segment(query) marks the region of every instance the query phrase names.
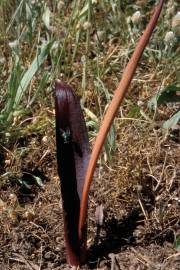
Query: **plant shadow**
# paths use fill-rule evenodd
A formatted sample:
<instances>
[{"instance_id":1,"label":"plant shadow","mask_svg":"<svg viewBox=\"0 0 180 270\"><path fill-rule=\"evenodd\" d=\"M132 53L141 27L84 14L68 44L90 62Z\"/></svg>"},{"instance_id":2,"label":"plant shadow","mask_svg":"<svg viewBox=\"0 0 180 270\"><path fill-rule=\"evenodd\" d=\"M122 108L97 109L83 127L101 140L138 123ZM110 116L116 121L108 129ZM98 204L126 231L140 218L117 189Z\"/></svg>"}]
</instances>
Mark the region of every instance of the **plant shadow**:
<instances>
[{"instance_id":1,"label":"plant shadow","mask_svg":"<svg viewBox=\"0 0 180 270\"><path fill-rule=\"evenodd\" d=\"M32 203L36 197L36 200L40 191L44 191L44 183L48 181L49 180L41 170L35 169L34 170L24 169L20 178L14 177L16 178L12 178L11 182L11 186L14 186L16 189L16 194L19 202L21 206L25 205L27 203Z\"/></svg>"},{"instance_id":2,"label":"plant shadow","mask_svg":"<svg viewBox=\"0 0 180 270\"><path fill-rule=\"evenodd\" d=\"M140 212L138 208L134 209L129 213L127 217L122 220L119 220L114 217L105 221L105 225L103 226L103 230L105 230L105 236L100 238L97 234L96 236L94 244L91 246L88 252L88 265L91 270L95 265L96 265L98 260L102 258L107 257L109 253L117 253L124 247L132 244L136 242L133 236L133 233L137 226L137 221L139 226L139 221L143 219L140 216Z\"/></svg>"}]
</instances>

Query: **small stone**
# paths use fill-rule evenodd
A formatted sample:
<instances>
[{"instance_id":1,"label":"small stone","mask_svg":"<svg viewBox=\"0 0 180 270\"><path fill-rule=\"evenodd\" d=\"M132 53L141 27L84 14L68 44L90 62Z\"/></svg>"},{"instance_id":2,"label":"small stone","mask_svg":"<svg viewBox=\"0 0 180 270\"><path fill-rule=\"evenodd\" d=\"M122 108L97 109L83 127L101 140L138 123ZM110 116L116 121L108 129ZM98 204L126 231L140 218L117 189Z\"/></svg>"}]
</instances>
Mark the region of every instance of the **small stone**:
<instances>
[{"instance_id":1,"label":"small stone","mask_svg":"<svg viewBox=\"0 0 180 270\"><path fill-rule=\"evenodd\" d=\"M11 160L5 160L5 165L8 166L11 164Z\"/></svg>"},{"instance_id":2,"label":"small stone","mask_svg":"<svg viewBox=\"0 0 180 270\"><path fill-rule=\"evenodd\" d=\"M12 204L16 204L18 201L16 194L12 193L9 195L9 198Z\"/></svg>"},{"instance_id":3,"label":"small stone","mask_svg":"<svg viewBox=\"0 0 180 270\"><path fill-rule=\"evenodd\" d=\"M61 250L61 249L58 245L55 249L56 252L60 252Z\"/></svg>"},{"instance_id":4,"label":"small stone","mask_svg":"<svg viewBox=\"0 0 180 270\"><path fill-rule=\"evenodd\" d=\"M57 243L61 243L62 242L62 238L60 237L56 237L56 241Z\"/></svg>"},{"instance_id":5,"label":"small stone","mask_svg":"<svg viewBox=\"0 0 180 270\"><path fill-rule=\"evenodd\" d=\"M143 185L137 185L137 190L138 192L142 192L143 187L141 186Z\"/></svg>"},{"instance_id":6,"label":"small stone","mask_svg":"<svg viewBox=\"0 0 180 270\"><path fill-rule=\"evenodd\" d=\"M144 102L140 100L138 100L137 105L140 107L144 105Z\"/></svg>"},{"instance_id":7,"label":"small stone","mask_svg":"<svg viewBox=\"0 0 180 270\"><path fill-rule=\"evenodd\" d=\"M44 258L48 260L51 258L51 259L54 258L54 254L50 251L48 253L47 251L44 255Z\"/></svg>"},{"instance_id":8,"label":"small stone","mask_svg":"<svg viewBox=\"0 0 180 270\"><path fill-rule=\"evenodd\" d=\"M44 136L42 139L43 144L44 143L47 143L48 141L48 136Z\"/></svg>"},{"instance_id":9,"label":"small stone","mask_svg":"<svg viewBox=\"0 0 180 270\"><path fill-rule=\"evenodd\" d=\"M33 211L31 210L27 210L24 214L24 219L25 217L28 221L32 221L34 219L35 215Z\"/></svg>"}]
</instances>

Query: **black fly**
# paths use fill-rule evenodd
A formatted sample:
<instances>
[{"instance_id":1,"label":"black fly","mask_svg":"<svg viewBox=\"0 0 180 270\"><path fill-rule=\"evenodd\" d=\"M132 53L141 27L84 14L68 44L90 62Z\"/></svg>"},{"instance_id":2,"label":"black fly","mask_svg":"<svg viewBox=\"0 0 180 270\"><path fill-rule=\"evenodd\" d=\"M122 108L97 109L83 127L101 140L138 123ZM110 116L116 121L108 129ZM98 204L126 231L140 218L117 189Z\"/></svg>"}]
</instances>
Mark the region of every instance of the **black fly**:
<instances>
[{"instance_id":1,"label":"black fly","mask_svg":"<svg viewBox=\"0 0 180 270\"><path fill-rule=\"evenodd\" d=\"M60 134L64 141L64 144L68 144L70 141L70 129L68 128L65 130L64 130L60 128Z\"/></svg>"},{"instance_id":2,"label":"black fly","mask_svg":"<svg viewBox=\"0 0 180 270\"><path fill-rule=\"evenodd\" d=\"M60 135L63 139L64 144L69 144L70 142L70 137L71 135L70 130L71 129L67 128L64 130L60 128L59 131L60 131ZM79 143L75 142L72 142L73 148L75 152L80 156L78 157L82 157L83 155L82 151L80 147Z\"/></svg>"}]
</instances>

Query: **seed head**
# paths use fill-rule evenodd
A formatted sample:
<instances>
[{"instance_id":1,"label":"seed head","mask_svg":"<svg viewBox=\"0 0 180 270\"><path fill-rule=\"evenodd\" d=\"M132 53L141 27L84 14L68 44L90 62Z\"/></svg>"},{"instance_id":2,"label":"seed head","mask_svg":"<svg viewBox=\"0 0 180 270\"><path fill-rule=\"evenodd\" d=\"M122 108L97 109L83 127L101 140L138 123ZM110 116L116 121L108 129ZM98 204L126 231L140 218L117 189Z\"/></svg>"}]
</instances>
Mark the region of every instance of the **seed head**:
<instances>
[{"instance_id":1,"label":"seed head","mask_svg":"<svg viewBox=\"0 0 180 270\"><path fill-rule=\"evenodd\" d=\"M178 36L180 33L180 12L177 12L177 13L172 20L172 30L175 31L175 32Z\"/></svg>"},{"instance_id":2,"label":"seed head","mask_svg":"<svg viewBox=\"0 0 180 270\"><path fill-rule=\"evenodd\" d=\"M166 45L172 44L175 40L175 36L173 32L172 31L168 31L170 32L167 32L165 36L164 41Z\"/></svg>"},{"instance_id":3,"label":"seed head","mask_svg":"<svg viewBox=\"0 0 180 270\"><path fill-rule=\"evenodd\" d=\"M173 6L174 6L174 0L170 0L169 2L168 0L167 7L168 8L169 8Z\"/></svg>"},{"instance_id":4,"label":"seed head","mask_svg":"<svg viewBox=\"0 0 180 270\"><path fill-rule=\"evenodd\" d=\"M170 17L174 14L175 8L174 4L173 6L168 7L167 10L167 16Z\"/></svg>"},{"instance_id":5,"label":"seed head","mask_svg":"<svg viewBox=\"0 0 180 270\"><path fill-rule=\"evenodd\" d=\"M85 30L87 30L91 28L91 23L87 21L85 23L84 21L83 28Z\"/></svg>"},{"instance_id":6,"label":"seed head","mask_svg":"<svg viewBox=\"0 0 180 270\"><path fill-rule=\"evenodd\" d=\"M64 6L65 5L64 1L59 1L58 5L57 6L58 11L62 11L61 10Z\"/></svg>"},{"instance_id":7,"label":"seed head","mask_svg":"<svg viewBox=\"0 0 180 270\"><path fill-rule=\"evenodd\" d=\"M18 45L19 45L19 41L17 40L13 40L15 41L9 42L9 47L10 45L11 49L17 49Z\"/></svg>"},{"instance_id":8,"label":"seed head","mask_svg":"<svg viewBox=\"0 0 180 270\"><path fill-rule=\"evenodd\" d=\"M142 16L140 11L136 11L132 16L131 19L133 23L133 24L138 25L142 20Z\"/></svg>"},{"instance_id":9,"label":"seed head","mask_svg":"<svg viewBox=\"0 0 180 270\"><path fill-rule=\"evenodd\" d=\"M100 41L102 41L104 39L105 35L105 31L96 31L98 32L94 34L93 38L95 42Z\"/></svg>"}]
</instances>

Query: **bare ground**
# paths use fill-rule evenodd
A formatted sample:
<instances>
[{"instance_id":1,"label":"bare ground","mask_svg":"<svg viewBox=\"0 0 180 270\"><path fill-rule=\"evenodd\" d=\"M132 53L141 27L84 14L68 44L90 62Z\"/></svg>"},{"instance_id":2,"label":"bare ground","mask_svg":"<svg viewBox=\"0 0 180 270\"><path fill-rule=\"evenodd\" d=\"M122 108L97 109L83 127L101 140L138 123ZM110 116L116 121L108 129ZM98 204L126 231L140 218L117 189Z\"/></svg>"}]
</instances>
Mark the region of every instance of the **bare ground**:
<instances>
[{"instance_id":1,"label":"bare ground","mask_svg":"<svg viewBox=\"0 0 180 270\"><path fill-rule=\"evenodd\" d=\"M81 269L139 269L163 269L171 270L180 269L180 252L175 244L175 240L178 239L179 231L179 143L171 136L162 134L161 129L143 122L120 124L120 119L116 119L116 123L118 127L117 134L117 146L116 155L112 162L111 166L99 164L94 177L94 181L90 196L89 224L88 243L89 250L87 263ZM49 269L69 269L66 263L63 236L63 230L62 211L58 176L56 170L55 147L53 134L47 133L46 138L36 137L27 138L25 144L30 150L22 160L12 160L12 152L5 150L1 151L4 156L5 163L1 162L1 170L15 170L21 179L25 180L32 174L41 178L44 186L40 187L31 183L31 187L26 188L18 185L16 178L10 177L1 184L0 219L1 224L0 231L0 269L4 270L9 269ZM94 212L98 204L104 205L104 223L98 236ZM16 143L16 148L22 147L22 140Z\"/></svg>"}]
</instances>

